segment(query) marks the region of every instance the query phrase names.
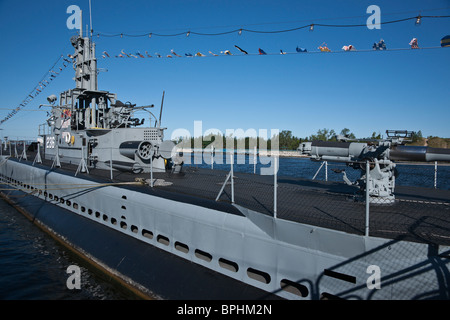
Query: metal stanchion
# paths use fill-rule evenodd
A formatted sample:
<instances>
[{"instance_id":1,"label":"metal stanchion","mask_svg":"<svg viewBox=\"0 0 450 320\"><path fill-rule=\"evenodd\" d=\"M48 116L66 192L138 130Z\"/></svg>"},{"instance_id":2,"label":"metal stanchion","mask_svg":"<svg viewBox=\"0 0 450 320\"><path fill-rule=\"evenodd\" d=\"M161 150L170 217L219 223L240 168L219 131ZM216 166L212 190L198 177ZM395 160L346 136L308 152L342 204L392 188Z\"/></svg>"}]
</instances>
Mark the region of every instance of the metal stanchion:
<instances>
[{"instance_id":1,"label":"metal stanchion","mask_svg":"<svg viewBox=\"0 0 450 320\"><path fill-rule=\"evenodd\" d=\"M370 205L369 190L369 182L370 177L369 172L370 168L369 161L366 161L366 192L365 196L366 206L366 212L365 231L365 236L369 236L369 209Z\"/></svg>"},{"instance_id":2,"label":"metal stanchion","mask_svg":"<svg viewBox=\"0 0 450 320\"><path fill-rule=\"evenodd\" d=\"M230 155L231 159L231 192L231 198L233 205L234 203L234 167L234 148Z\"/></svg>"},{"instance_id":3,"label":"metal stanchion","mask_svg":"<svg viewBox=\"0 0 450 320\"><path fill-rule=\"evenodd\" d=\"M278 156L274 155L274 218L277 218L277 180L278 162Z\"/></svg>"},{"instance_id":4,"label":"metal stanchion","mask_svg":"<svg viewBox=\"0 0 450 320\"><path fill-rule=\"evenodd\" d=\"M254 163L254 174L256 174L256 170L257 156L257 148L255 145L254 150L254 159L253 157Z\"/></svg>"}]
</instances>

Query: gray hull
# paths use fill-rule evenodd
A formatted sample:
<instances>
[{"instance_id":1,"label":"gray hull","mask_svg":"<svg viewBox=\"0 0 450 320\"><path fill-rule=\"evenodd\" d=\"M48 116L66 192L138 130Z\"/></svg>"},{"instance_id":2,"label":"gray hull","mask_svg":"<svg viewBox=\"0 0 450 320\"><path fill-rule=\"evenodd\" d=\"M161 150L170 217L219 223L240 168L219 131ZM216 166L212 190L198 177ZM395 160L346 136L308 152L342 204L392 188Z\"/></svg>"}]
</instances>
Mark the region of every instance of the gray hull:
<instances>
[{"instance_id":1,"label":"gray hull","mask_svg":"<svg viewBox=\"0 0 450 320\"><path fill-rule=\"evenodd\" d=\"M147 186L130 188L120 185L108 185L67 174L2 157L0 172L3 183L27 193L32 197L61 209L61 219L67 214L81 216L88 224L99 225L123 236L138 241L140 246L159 249L182 260L205 268L210 272L222 275L229 279L282 298L293 299L315 299L337 297L351 299L398 299L449 298L449 247L362 236L320 227L274 218L236 205L241 215L149 194ZM150 266L139 265L129 274L123 274L115 269L117 265L109 264L100 257L90 256L106 269L112 270L137 289L158 294L153 288L146 288L144 277L152 278ZM254 299L262 298L255 290ZM184 293L187 297L191 289L187 287ZM99 238L94 241L110 241ZM78 234L79 239L83 239L84 235ZM52 230L59 235L60 230ZM137 272L143 278L136 277ZM43 219L42 224L49 224Z\"/></svg>"}]
</instances>

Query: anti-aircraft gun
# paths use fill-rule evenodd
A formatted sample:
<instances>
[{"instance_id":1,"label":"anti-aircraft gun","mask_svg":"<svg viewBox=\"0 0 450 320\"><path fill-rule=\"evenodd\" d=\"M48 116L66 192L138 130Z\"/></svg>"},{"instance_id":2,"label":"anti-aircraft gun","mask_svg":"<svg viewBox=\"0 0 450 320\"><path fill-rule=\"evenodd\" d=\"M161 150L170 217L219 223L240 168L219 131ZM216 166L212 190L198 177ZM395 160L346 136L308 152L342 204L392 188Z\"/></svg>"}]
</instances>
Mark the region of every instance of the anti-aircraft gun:
<instances>
[{"instance_id":1,"label":"anti-aircraft gun","mask_svg":"<svg viewBox=\"0 0 450 320\"><path fill-rule=\"evenodd\" d=\"M346 163L350 167L361 170L361 177L356 181L351 183L343 169L343 180L349 185L354 185L359 186L361 191L368 189L370 200L372 202L392 203L395 199L394 193L395 183L395 179L397 175L396 165L393 161L418 161L422 162L435 161L450 161L450 149L426 147L427 146L408 146L404 144L410 141L414 132L403 130L386 130L387 138L375 140L360 140L352 139L342 136L337 135L337 141L323 141L301 142L297 150L302 154L310 156L311 160L321 161L340 162ZM367 164L370 168L367 174ZM370 177L367 184L367 175Z\"/></svg>"}]
</instances>

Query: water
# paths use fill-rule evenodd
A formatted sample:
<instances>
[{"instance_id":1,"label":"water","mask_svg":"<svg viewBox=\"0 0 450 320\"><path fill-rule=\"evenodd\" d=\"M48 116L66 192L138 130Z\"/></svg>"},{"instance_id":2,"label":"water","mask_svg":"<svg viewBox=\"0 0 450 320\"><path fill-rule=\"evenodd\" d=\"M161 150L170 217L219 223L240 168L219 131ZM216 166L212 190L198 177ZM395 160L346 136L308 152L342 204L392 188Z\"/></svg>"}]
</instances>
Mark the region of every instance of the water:
<instances>
[{"instance_id":1,"label":"water","mask_svg":"<svg viewBox=\"0 0 450 320\"><path fill-rule=\"evenodd\" d=\"M85 262L69 251L44 232L4 201L0 199L0 300L7 300L90 300L135 299L136 297L125 289L113 283L107 276L94 270ZM422 165L418 166L404 165L398 165L399 175L396 184L405 185L418 185L432 188L434 184L434 165ZM279 158L280 165L279 176L288 176L308 179L312 178L322 163L298 158ZM66 271L71 264L81 267L81 290L71 290L67 288L66 281L70 275ZM333 173L332 169L345 169L349 177L352 181L359 177L359 171L349 168L342 164L330 164L328 166L328 181L342 181L342 174ZM437 185L439 189L450 189L450 166L438 166ZM234 170L242 172L253 173L254 167L247 156L241 159L236 156ZM230 170L230 164L223 158L223 164L214 164L214 169ZM256 169L258 174L262 167L270 168L270 162L265 164L258 163ZM325 175L323 166L316 179L324 180ZM193 159L191 166L210 168L211 164L194 164Z\"/></svg>"},{"instance_id":2,"label":"water","mask_svg":"<svg viewBox=\"0 0 450 320\"><path fill-rule=\"evenodd\" d=\"M407 186L420 186L428 188L434 188L435 178L435 168L434 163L418 164L413 165L409 164L397 163L396 167L398 174L396 180L396 185ZM284 176L305 179L312 179L323 163L304 158L292 157L281 157L279 160L279 167L278 176ZM347 166L343 163L335 163L329 162L327 166L327 181L343 181L343 173L336 172L333 170L344 170L351 181L356 181L360 176L361 170L355 169ZM234 160L234 172L254 173L253 154L249 155L235 155ZM436 178L436 188L450 190L450 165L438 164ZM216 153L214 160L213 169L229 171L231 160L229 154ZM202 161L202 155L192 153L189 166L205 168L211 168L210 159L210 154L206 153L203 157L203 163L197 163ZM261 173L261 168L269 169L268 172L272 172L270 158L266 157L257 158L256 171L257 175ZM316 180L325 180L325 164L317 174Z\"/></svg>"},{"instance_id":3,"label":"water","mask_svg":"<svg viewBox=\"0 0 450 320\"><path fill-rule=\"evenodd\" d=\"M110 281L107 276L94 270L85 262L61 245L3 200L0 200L0 300L89 300L134 299L134 295ZM80 289L69 290L66 283L70 275L66 271L71 264L80 267Z\"/></svg>"}]
</instances>

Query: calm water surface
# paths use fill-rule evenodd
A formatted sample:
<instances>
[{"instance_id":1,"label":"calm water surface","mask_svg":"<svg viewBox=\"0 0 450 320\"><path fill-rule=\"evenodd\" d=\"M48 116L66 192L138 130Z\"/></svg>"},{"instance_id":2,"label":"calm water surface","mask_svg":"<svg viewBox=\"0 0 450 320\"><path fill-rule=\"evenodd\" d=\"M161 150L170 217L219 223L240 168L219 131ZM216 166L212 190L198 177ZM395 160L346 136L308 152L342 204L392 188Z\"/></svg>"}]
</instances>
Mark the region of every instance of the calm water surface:
<instances>
[{"instance_id":1,"label":"calm water surface","mask_svg":"<svg viewBox=\"0 0 450 320\"><path fill-rule=\"evenodd\" d=\"M0 199L0 300L84 300L131 299L136 298L124 289L111 283L106 276L94 270L85 262L69 251L40 229L24 216L4 201ZM67 288L66 282L70 275L65 272L70 265L75 265L81 268L81 288L71 290Z\"/></svg>"}]
</instances>

